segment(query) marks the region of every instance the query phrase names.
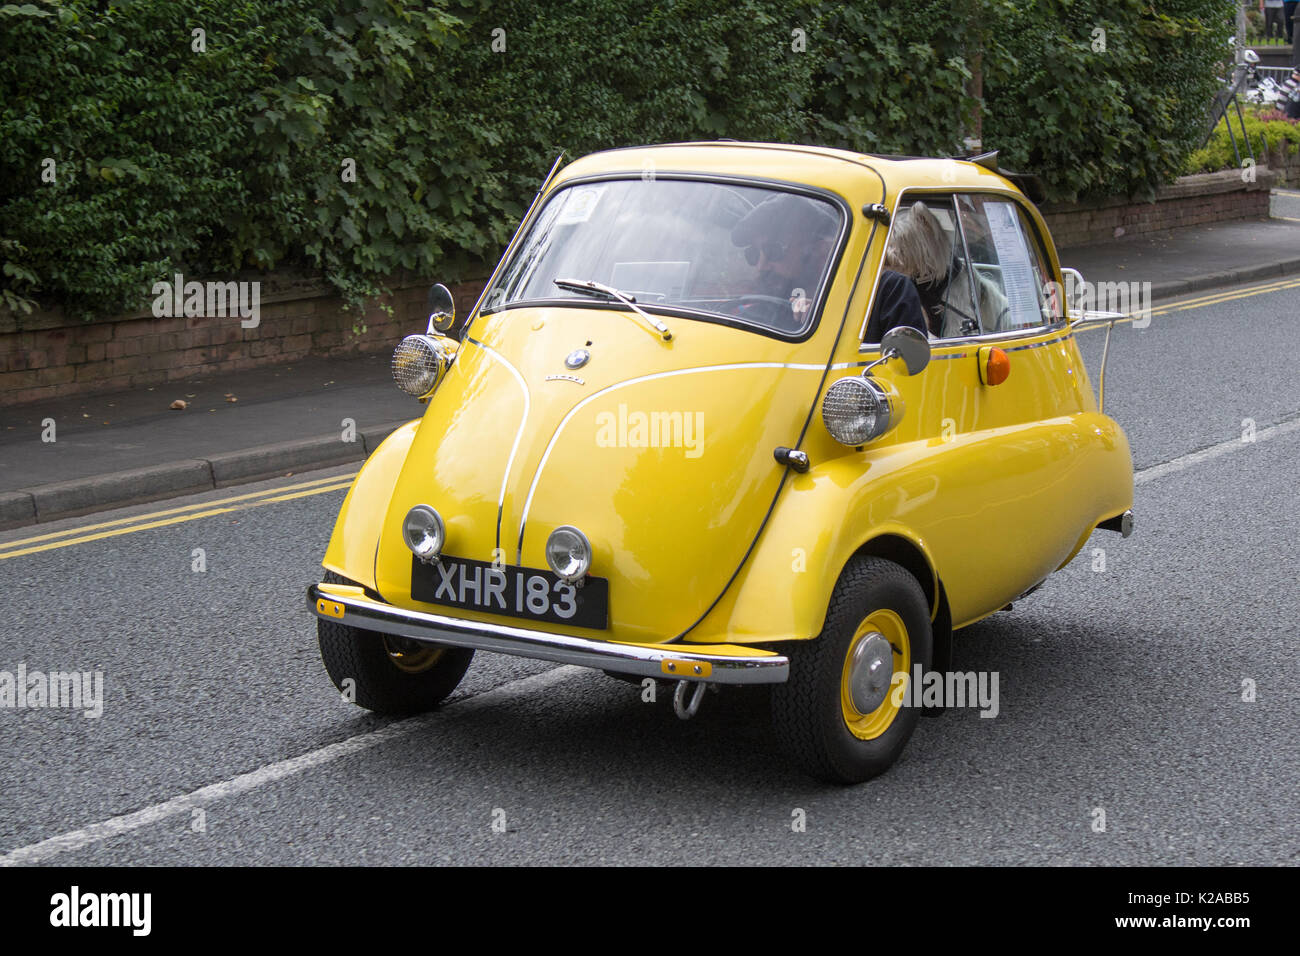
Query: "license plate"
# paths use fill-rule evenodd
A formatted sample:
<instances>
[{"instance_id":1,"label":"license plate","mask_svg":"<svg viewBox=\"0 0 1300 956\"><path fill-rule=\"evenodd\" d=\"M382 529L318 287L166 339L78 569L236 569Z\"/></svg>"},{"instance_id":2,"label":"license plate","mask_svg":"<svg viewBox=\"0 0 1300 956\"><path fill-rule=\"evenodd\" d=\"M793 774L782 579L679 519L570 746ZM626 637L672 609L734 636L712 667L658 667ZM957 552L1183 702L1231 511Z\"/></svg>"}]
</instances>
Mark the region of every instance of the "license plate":
<instances>
[{"instance_id":1,"label":"license plate","mask_svg":"<svg viewBox=\"0 0 1300 956\"><path fill-rule=\"evenodd\" d=\"M588 575L580 588L566 583L551 571L513 566L496 566L488 562L442 556L437 563L427 564L412 558L412 598L418 601L542 621L599 629L607 628L608 580Z\"/></svg>"}]
</instances>

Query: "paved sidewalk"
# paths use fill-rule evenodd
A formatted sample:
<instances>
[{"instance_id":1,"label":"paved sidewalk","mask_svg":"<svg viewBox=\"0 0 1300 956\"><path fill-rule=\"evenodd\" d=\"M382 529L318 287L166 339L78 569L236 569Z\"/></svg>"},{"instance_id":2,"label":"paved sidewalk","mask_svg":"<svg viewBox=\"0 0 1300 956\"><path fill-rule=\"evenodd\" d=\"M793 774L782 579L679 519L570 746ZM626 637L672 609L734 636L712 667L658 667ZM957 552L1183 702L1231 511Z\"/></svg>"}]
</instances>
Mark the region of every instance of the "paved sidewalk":
<instances>
[{"instance_id":1,"label":"paved sidewalk","mask_svg":"<svg viewBox=\"0 0 1300 956\"><path fill-rule=\"evenodd\" d=\"M388 353L340 361L321 359L222 376L99 395L0 408L0 529L353 461L360 463L399 423L419 416L423 406L396 390L388 370ZM41 441L46 421L54 420L55 442ZM189 404L183 412L168 408L177 398ZM345 435L347 418L354 423L354 435Z\"/></svg>"},{"instance_id":2,"label":"paved sidewalk","mask_svg":"<svg viewBox=\"0 0 1300 956\"><path fill-rule=\"evenodd\" d=\"M1058 250L1062 267L1077 268L1088 282L1151 282L1153 298L1161 299L1212 288L1300 272L1300 194L1274 198L1274 216L1285 202L1296 204L1285 212L1296 219L1251 220L1190 227L1170 232L1119 240L1110 243Z\"/></svg>"},{"instance_id":3,"label":"paved sidewalk","mask_svg":"<svg viewBox=\"0 0 1300 956\"><path fill-rule=\"evenodd\" d=\"M0 409L0 529L327 466L362 461L397 424L419 416L423 407L394 388L388 369L389 352L345 360L317 360L149 388ZM1087 280L1151 282L1155 299L1221 286L1300 272L1300 191L1276 190L1273 197L1273 219L1211 225L1060 251L1061 265L1079 269ZM44 420L55 420L56 442L41 441ZM355 421L355 441L344 441L345 418ZM168 409L177 398L189 403L183 412Z\"/></svg>"}]
</instances>

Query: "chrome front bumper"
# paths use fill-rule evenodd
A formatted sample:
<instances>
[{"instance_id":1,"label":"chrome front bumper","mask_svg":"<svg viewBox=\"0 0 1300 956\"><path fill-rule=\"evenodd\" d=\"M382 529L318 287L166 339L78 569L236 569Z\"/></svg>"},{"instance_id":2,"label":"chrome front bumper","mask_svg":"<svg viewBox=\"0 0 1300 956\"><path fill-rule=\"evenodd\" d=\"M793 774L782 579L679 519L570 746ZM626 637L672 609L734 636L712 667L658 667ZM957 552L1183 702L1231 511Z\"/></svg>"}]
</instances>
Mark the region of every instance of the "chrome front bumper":
<instances>
[{"instance_id":1,"label":"chrome front bumper","mask_svg":"<svg viewBox=\"0 0 1300 956\"><path fill-rule=\"evenodd\" d=\"M343 585L310 585L307 594L308 609L321 619L343 623L359 629L396 635L418 641L468 648L648 677L726 684L784 683L788 678L788 657L735 645L670 644L666 645L625 644L474 621L399 608L368 598L360 588Z\"/></svg>"}]
</instances>

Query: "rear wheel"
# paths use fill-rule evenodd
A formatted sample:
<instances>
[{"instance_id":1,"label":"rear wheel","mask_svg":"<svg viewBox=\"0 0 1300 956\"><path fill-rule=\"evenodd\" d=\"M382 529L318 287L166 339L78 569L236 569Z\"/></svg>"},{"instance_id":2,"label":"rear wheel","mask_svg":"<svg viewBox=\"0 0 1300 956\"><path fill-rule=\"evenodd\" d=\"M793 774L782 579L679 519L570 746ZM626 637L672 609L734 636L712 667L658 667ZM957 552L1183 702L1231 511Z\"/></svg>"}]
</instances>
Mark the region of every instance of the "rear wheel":
<instances>
[{"instance_id":1,"label":"rear wheel","mask_svg":"<svg viewBox=\"0 0 1300 956\"><path fill-rule=\"evenodd\" d=\"M925 672L931 665L932 637L928 604L917 580L901 566L880 558L859 556L848 563L835 586L822 632L814 640L789 643L790 680L773 688L772 712L775 735L783 750L810 775L836 783L858 783L880 774L895 762L916 727L919 709L901 706L903 691L918 663Z\"/></svg>"},{"instance_id":2,"label":"rear wheel","mask_svg":"<svg viewBox=\"0 0 1300 956\"><path fill-rule=\"evenodd\" d=\"M356 628L342 623L318 618L318 639L322 661L336 687L349 699L368 710L387 715L409 715L433 709L456 689L474 656L474 650L434 645ZM324 578L325 583L355 584L328 570Z\"/></svg>"}]
</instances>

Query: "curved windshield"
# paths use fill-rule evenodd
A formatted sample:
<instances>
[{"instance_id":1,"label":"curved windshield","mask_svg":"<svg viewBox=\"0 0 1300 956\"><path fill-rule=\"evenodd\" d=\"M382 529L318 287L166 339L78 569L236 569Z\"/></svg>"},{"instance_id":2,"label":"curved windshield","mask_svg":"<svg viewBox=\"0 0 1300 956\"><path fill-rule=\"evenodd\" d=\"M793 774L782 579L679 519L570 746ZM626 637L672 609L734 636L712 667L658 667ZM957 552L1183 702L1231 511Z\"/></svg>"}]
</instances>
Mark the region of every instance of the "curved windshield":
<instances>
[{"instance_id":1,"label":"curved windshield","mask_svg":"<svg viewBox=\"0 0 1300 956\"><path fill-rule=\"evenodd\" d=\"M590 299L579 292L557 288L555 279L602 283L634 299L641 308L698 311L782 334L800 334L810 326L834 254L843 216L832 202L774 189L710 182L644 178L581 184L563 188L547 201L485 299L485 312L537 300Z\"/></svg>"}]
</instances>

